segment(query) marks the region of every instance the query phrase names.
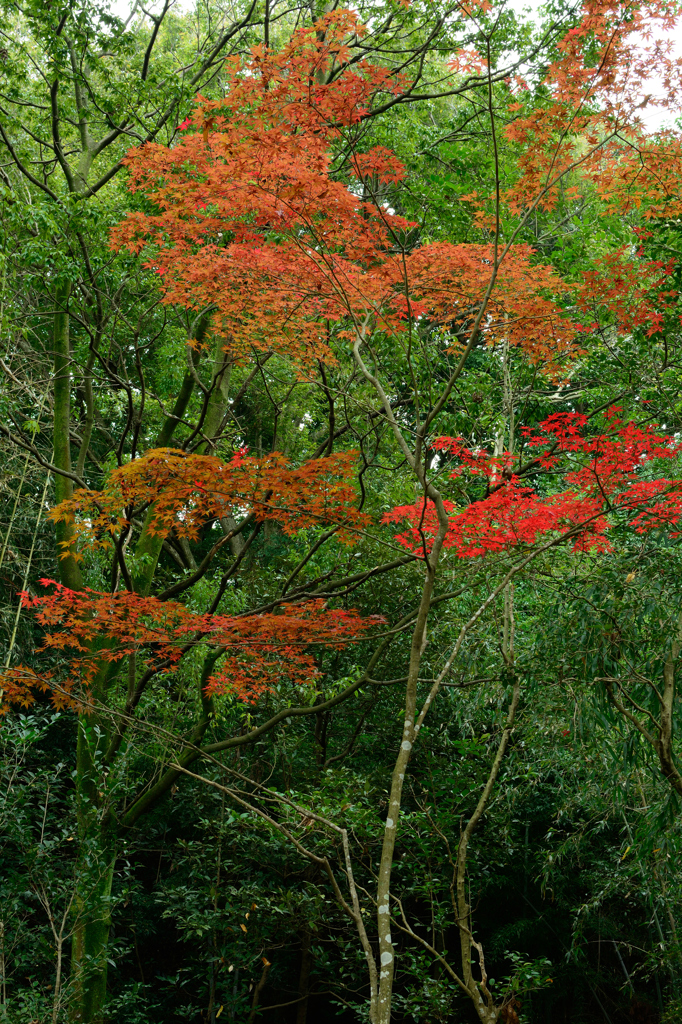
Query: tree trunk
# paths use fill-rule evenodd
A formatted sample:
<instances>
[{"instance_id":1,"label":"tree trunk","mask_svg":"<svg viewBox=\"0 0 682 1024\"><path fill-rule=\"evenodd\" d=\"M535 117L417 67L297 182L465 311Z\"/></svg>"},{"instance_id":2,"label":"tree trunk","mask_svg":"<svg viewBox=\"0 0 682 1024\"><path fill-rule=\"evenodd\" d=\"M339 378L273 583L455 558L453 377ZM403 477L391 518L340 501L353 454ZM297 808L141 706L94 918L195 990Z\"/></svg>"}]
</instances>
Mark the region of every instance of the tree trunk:
<instances>
[{"instance_id":1,"label":"tree trunk","mask_svg":"<svg viewBox=\"0 0 682 1024\"><path fill-rule=\"evenodd\" d=\"M404 781L416 735L415 725L417 716L417 689L419 670L425 645L427 624L435 578L435 570L445 530L441 528L437 537L428 564L418 614L413 632L405 700L405 708L401 743L392 773L389 804L379 865L377 889L377 926L379 942L379 987L376 1011L376 1024L390 1024L391 1017L395 958L391 932L390 902L392 871L397 830L400 814Z\"/></svg>"},{"instance_id":2,"label":"tree trunk","mask_svg":"<svg viewBox=\"0 0 682 1024\"><path fill-rule=\"evenodd\" d=\"M107 989L108 948L111 924L111 894L115 860L115 854L106 842L97 843L97 837L93 837L93 842L84 845L84 854L79 863L79 874L76 907L77 920L74 928L71 959L72 989L70 1004L69 1021L75 1024L103 1024ZM86 862L88 856L93 858Z\"/></svg>"},{"instance_id":3,"label":"tree trunk","mask_svg":"<svg viewBox=\"0 0 682 1024\"><path fill-rule=\"evenodd\" d=\"M106 734L93 717L81 714L78 721L76 786L79 844L71 957L71 991L69 1003L69 1020L81 1024L101 1024L106 996L107 956L111 918L110 904L115 856L102 807L102 782L97 750L99 744L101 755ZM68 309L71 287L69 282L56 286L53 328L54 462L58 470L72 473L70 437L71 415L71 355L69 313ZM82 589L83 581L78 563L70 552L74 539L73 524L59 521L56 531L59 556L59 572L62 583L74 590ZM68 476L55 473L55 498L57 503L72 497L75 482Z\"/></svg>"},{"instance_id":4,"label":"tree trunk","mask_svg":"<svg viewBox=\"0 0 682 1024\"><path fill-rule=\"evenodd\" d=\"M149 531L154 509L150 508L143 525L142 531L135 549L137 567L132 574L135 592L147 597L150 592L159 557L163 546L163 536ZM154 447L167 447L172 441L176 428L183 418L196 385L196 368L199 358L199 349L188 351L188 361L190 366L185 376L172 411L165 419L155 441ZM197 342L203 343L210 320L210 311L204 311L193 325L193 333Z\"/></svg>"},{"instance_id":5,"label":"tree trunk","mask_svg":"<svg viewBox=\"0 0 682 1024\"><path fill-rule=\"evenodd\" d=\"M78 860L74 912L75 916L71 958L71 976L72 988L68 1020L74 1024L102 1024L107 986L107 955L111 923L111 894L116 856L113 823L104 806L99 764L106 744L106 732L93 717L81 715L78 726L76 794L80 848Z\"/></svg>"}]
</instances>

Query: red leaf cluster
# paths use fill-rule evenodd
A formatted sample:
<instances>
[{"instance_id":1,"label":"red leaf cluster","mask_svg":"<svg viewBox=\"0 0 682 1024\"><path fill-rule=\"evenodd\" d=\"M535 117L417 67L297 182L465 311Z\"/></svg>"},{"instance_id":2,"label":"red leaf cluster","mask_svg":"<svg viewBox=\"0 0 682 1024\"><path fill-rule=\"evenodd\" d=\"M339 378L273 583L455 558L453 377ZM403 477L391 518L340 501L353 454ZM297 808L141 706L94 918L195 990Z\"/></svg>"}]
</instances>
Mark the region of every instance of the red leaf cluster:
<instances>
[{"instance_id":1,"label":"red leaf cluster","mask_svg":"<svg viewBox=\"0 0 682 1024\"><path fill-rule=\"evenodd\" d=\"M678 525L682 516L682 479L654 476L658 463L676 458L682 451L682 445L651 427L642 428L632 423L622 423L611 410L605 430L593 436L586 434L587 418L578 414L557 414L546 419L537 433L527 430L525 444L534 451L535 466L561 474L566 489L550 494L538 493L514 472L514 457L508 454L492 459L485 451L469 451L461 439L437 438L432 448L448 453L458 463L449 473L455 480L466 474L481 477L486 486L487 495L462 509L449 499L444 503L450 519L443 546L462 558L476 557L522 545L532 545L550 536L572 540L573 550L609 550L608 531L618 522L626 521L639 534L656 527ZM384 517L384 523L404 523L408 528L394 538L408 550L427 555L439 526L435 508L430 501L392 508Z\"/></svg>"},{"instance_id":2,"label":"red leaf cluster","mask_svg":"<svg viewBox=\"0 0 682 1024\"><path fill-rule=\"evenodd\" d=\"M69 661L68 678L58 686L22 666L0 674L0 690L4 688L6 704L31 704L37 689L50 692L57 707L75 707L102 666L141 651L147 671L172 672L186 650L199 643L221 651L223 656L206 689L213 694L230 692L243 700L252 701L282 678L297 686L314 681L320 673L315 661L316 650L341 647L378 623L378 618L362 618L354 611L330 610L321 601L285 606L269 615L204 615L192 612L182 604L126 592L109 594L89 590L73 591L48 579L41 582L53 592L39 597L22 594L24 606L34 611L37 621L48 630L43 646L66 654ZM250 513L255 521L276 521L287 534L324 524L336 526L339 540L351 545L370 518L355 507L357 495L351 477L357 453L339 453L294 467L279 452L258 460L239 450L228 460L171 449L157 449L113 471L102 491L81 489L49 513L54 521L72 521L80 549L91 547L107 548L128 529L133 516L145 515L148 532L165 537L170 532L195 539L204 523L234 514L238 519ZM69 542L69 554L74 556L74 544Z\"/></svg>"}]
</instances>

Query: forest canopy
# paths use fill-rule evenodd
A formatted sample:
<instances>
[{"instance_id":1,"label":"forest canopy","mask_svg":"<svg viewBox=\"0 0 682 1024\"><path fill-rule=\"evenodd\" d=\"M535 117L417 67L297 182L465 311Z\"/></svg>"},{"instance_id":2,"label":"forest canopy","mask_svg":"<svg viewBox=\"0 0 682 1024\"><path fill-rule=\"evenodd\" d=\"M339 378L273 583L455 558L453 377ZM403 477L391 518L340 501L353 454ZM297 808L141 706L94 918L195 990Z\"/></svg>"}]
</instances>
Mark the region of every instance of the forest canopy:
<instances>
[{"instance_id":1,"label":"forest canopy","mask_svg":"<svg viewBox=\"0 0 682 1024\"><path fill-rule=\"evenodd\" d=\"M0 1024L213 1024L217 1022L417 1024L675 1024L682 1018L680 705L682 525L682 60L676 56L677 5L667 0L555 0L531 11L497 1L362 0L351 7L281 0L127 3L0 0L0 318L4 338L0 363L0 611L4 639L0 698Z\"/></svg>"}]
</instances>

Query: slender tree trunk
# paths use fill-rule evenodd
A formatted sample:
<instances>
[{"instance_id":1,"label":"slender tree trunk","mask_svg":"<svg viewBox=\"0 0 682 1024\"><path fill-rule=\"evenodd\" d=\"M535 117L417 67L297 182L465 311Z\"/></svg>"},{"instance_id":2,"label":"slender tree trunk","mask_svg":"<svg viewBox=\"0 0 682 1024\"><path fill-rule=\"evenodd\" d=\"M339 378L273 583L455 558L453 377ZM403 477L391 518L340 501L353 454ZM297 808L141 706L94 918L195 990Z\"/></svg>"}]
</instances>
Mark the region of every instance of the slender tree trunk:
<instances>
[{"instance_id":1,"label":"slender tree trunk","mask_svg":"<svg viewBox=\"0 0 682 1024\"><path fill-rule=\"evenodd\" d=\"M466 890L466 872L468 848L473 833L487 807L503 761L514 726L520 695L519 679L514 678L513 691L507 719L489 775L476 807L461 835L455 863L455 876L453 880L453 901L459 930L462 972L462 978L481 1024L494 1024L498 1019L500 1008L495 1006L495 1001L489 988L482 945L474 939L470 905ZM472 951L477 951L481 981L474 979L472 968Z\"/></svg>"},{"instance_id":2,"label":"slender tree trunk","mask_svg":"<svg viewBox=\"0 0 682 1024\"><path fill-rule=\"evenodd\" d=\"M426 577L422 590L420 605L413 633L406 691L405 708L401 743L392 774L388 813L385 825L381 856L379 866L377 890L377 922L379 942L379 987L376 1014L376 1024L390 1024L395 961L391 932L390 899L392 872L397 829L400 813L404 780L416 736L417 690L419 672L426 639L426 629L435 579L435 572L444 533L444 529L439 533L429 560L426 564Z\"/></svg>"},{"instance_id":3,"label":"slender tree trunk","mask_svg":"<svg viewBox=\"0 0 682 1024\"><path fill-rule=\"evenodd\" d=\"M78 721L76 790L79 836L77 891L73 906L74 922L71 956L71 976L72 988L69 1011L70 1020L79 1024L100 1024L106 995L107 951L110 927L110 902L114 863L114 856L109 840L103 835L100 791L97 778L99 771L94 754L101 731L94 729L95 721L90 717L81 714ZM56 288L53 328L54 465L65 473L72 473L70 437L71 415L71 351L68 307L71 289L69 282ZM73 590L82 589L83 583L80 568L71 551L75 533L70 522L59 522L56 529L59 552L59 569L61 581ZM75 482L68 476L55 473L55 498L57 503L72 497Z\"/></svg>"},{"instance_id":4,"label":"slender tree trunk","mask_svg":"<svg viewBox=\"0 0 682 1024\"><path fill-rule=\"evenodd\" d=\"M103 1024L107 986L108 948L111 924L111 895L116 856L115 835L112 823L103 805L104 795L98 787L102 785L99 763L104 746L106 733L94 719L81 715L78 728L76 794L80 847L78 860L76 897L74 903L75 920L71 956L71 976L72 988L69 1017L71 1024Z\"/></svg>"},{"instance_id":5,"label":"slender tree trunk","mask_svg":"<svg viewBox=\"0 0 682 1024\"><path fill-rule=\"evenodd\" d=\"M252 1005L247 1024L253 1024L256 1018L260 998L267 982L268 974L272 964L263 956L263 968L260 979L255 987L253 996Z\"/></svg>"},{"instance_id":6,"label":"slender tree trunk","mask_svg":"<svg viewBox=\"0 0 682 1024\"><path fill-rule=\"evenodd\" d=\"M682 615L678 621L678 634L672 642L670 651L664 665L664 684L662 693L658 735L655 745L663 775L678 795L682 795L682 775L676 765L673 750L673 715L676 692L675 671L680 652L680 635Z\"/></svg>"},{"instance_id":7,"label":"slender tree trunk","mask_svg":"<svg viewBox=\"0 0 682 1024\"><path fill-rule=\"evenodd\" d=\"M0 1006L6 1005L6 970L5 947L5 931L4 920L0 920Z\"/></svg>"},{"instance_id":8,"label":"slender tree trunk","mask_svg":"<svg viewBox=\"0 0 682 1024\"><path fill-rule=\"evenodd\" d=\"M134 589L138 593L147 597L150 591L164 541L161 535L151 532L149 528L153 514L153 509L149 509L135 550L137 567L133 574ZM166 418L156 438L154 447L166 447L171 443L176 429L185 414L196 385L196 367L199 358L197 349L188 353L189 368L184 378L172 411ZM193 328L194 339L199 343L203 343L210 320L210 311L205 311L197 320Z\"/></svg>"},{"instance_id":9,"label":"slender tree trunk","mask_svg":"<svg viewBox=\"0 0 682 1024\"><path fill-rule=\"evenodd\" d=\"M72 986L69 1020L75 1024L103 1024L107 989L108 948L111 924L111 912L110 907L115 858L115 854L106 843L87 843L87 849L92 859L86 863L85 857L81 857L76 904L77 921L73 933L71 960Z\"/></svg>"},{"instance_id":10,"label":"slender tree trunk","mask_svg":"<svg viewBox=\"0 0 682 1024\"><path fill-rule=\"evenodd\" d=\"M233 361L224 350L221 337L215 337L210 395L207 402L202 432L207 442L200 447L200 451L212 451L214 441L218 436L220 428L228 407L230 378Z\"/></svg>"}]
</instances>

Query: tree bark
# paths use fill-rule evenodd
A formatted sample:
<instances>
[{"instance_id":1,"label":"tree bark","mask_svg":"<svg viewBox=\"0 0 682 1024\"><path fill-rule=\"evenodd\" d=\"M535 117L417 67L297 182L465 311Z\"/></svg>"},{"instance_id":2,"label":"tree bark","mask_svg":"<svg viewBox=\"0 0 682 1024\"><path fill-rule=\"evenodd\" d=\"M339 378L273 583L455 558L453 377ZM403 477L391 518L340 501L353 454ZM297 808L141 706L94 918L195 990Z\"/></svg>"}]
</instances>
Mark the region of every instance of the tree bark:
<instances>
[{"instance_id":1,"label":"tree bark","mask_svg":"<svg viewBox=\"0 0 682 1024\"><path fill-rule=\"evenodd\" d=\"M453 902L459 930L462 971L462 978L481 1024L496 1024L500 1008L495 1006L494 998L487 984L488 980L482 946L474 940L471 917L471 911L466 892L466 866L469 841L487 806L498 776L514 726L520 695L520 687L518 679L514 677L512 697L505 726L487 780L476 807L461 835L456 857L455 868ZM472 952L474 948L478 952L481 980L477 982L472 973Z\"/></svg>"},{"instance_id":2,"label":"tree bark","mask_svg":"<svg viewBox=\"0 0 682 1024\"><path fill-rule=\"evenodd\" d=\"M74 908L75 915L71 959L71 975L72 989L68 1020L74 1024L102 1024L107 985L107 952L111 923L111 894L116 856L115 834L104 803L105 794L98 788L102 784L97 756L104 750L106 735L94 718L81 715L78 726L76 795L79 835L79 851Z\"/></svg>"},{"instance_id":3,"label":"tree bark","mask_svg":"<svg viewBox=\"0 0 682 1024\"><path fill-rule=\"evenodd\" d=\"M149 532L149 528L153 513L153 507L147 514L135 551L137 568L133 576L134 590L145 597L149 594L163 544L163 536ZM172 411L166 418L158 434L154 447L168 447L175 431L186 411L196 385L196 374L195 365L198 360L196 349L189 353L190 367L185 376ZM204 340L210 319L210 311L201 315L196 323L195 340L200 343Z\"/></svg>"},{"instance_id":4,"label":"tree bark","mask_svg":"<svg viewBox=\"0 0 682 1024\"><path fill-rule=\"evenodd\" d=\"M106 734L92 716L81 714L78 719L76 792L79 838L78 870L73 908L74 920L71 960L71 991L69 1003L69 1020L76 1024L101 1024L106 996L107 972L107 951L110 927L110 902L115 855L102 820L102 795L97 783L96 748ZM53 328L54 466L68 473L72 471L70 439L71 415L71 354L68 306L71 288L69 282L56 286ZM84 587L81 572L73 553L74 529L71 522L58 522L56 536L59 552L59 573L62 584L74 590ZM70 498L74 489L73 482L69 477L55 473L55 500L59 503Z\"/></svg>"}]
</instances>

